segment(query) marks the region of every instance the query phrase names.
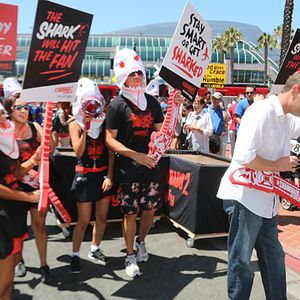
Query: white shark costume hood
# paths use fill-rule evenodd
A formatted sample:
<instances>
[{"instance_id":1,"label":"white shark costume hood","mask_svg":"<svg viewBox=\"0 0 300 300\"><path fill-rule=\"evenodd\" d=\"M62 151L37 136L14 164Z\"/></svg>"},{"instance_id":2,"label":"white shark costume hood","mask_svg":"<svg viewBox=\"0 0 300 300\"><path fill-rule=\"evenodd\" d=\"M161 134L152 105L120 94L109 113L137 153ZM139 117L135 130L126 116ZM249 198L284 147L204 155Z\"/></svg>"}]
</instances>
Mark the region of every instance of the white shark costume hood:
<instances>
[{"instance_id":1,"label":"white shark costume hood","mask_svg":"<svg viewBox=\"0 0 300 300\"><path fill-rule=\"evenodd\" d=\"M114 67L113 67L116 78L116 82L121 91L120 93L126 98L136 105L137 107L143 111L145 111L147 107L147 100L144 94L146 86L146 74L145 69L141 60L137 53L131 49L126 48L117 52L114 61ZM137 71L142 71L143 75L143 86L137 88L129 87L124 86L129 74Z\"/></svg>"},{"instance_id":2,"label":"white shark costume hood","mask_svg":"<svg viewBox=\"0 0 300 300\"><path fill-rule=\"evenodd\" d=\"M145 92L150 95L154 96L155 97L159 96L159 81L156 79L152 79L154 80L151 80L146 88Z\"/></svg>"},{"instance_id":3,"label":"white shark costume hood","mask_svg":"<svg viewBox=\"0 0 300 300\"><path fill-rule=\"evenodd\" d=\"M13 123L8 120L5 121L5 122L1 124L0 131L0 150L6 155L13 159L17 159L19 156L19 151L14 130L15 129ZM0 110L6 111L5 110L2 104L0 102Z\"/></svg>"},{"instance_id":4,"label":"white shark costume hood","mask_svg":"<svg viewBox=\"0 0 300 300\"><path fill-rule=\"evenodd\" d=\"M11 95L13 95L21 92L22 88L21 84L18 82L16 78L9 77L4 80L3 85L4 96L5 98Z\"/></svg>"},{"instance_id":5,"label":"white shark costume hood","mask_svg":"<svg viewBox=\"0 0 300 300\"><path fill-rule=\"evenodd\" d=\"M88 130L88 134L91 138L96 139L99 135L102 130L102 125L105 119L105 115L104 111L105 102L103 96L102 96L96 83L87 78L81 78L78 82L76 93L76 100L73 104L72 112L74 117L82 129L84 128L83 117L87 114L93 117Z\"/></svg>"}]
</instances>

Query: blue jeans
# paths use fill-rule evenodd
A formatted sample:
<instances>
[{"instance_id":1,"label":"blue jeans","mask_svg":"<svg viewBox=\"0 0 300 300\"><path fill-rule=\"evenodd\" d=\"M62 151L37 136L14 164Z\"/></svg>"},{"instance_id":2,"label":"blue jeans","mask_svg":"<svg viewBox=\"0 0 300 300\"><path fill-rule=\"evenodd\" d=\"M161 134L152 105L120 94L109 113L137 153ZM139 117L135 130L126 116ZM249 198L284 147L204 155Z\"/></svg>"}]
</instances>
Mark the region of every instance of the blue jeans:
<instances>
[{"instance_id":1,"label":"blue jeans","mask_svg":"<svg viewBox=\"0 0 300 300\"><path fill-rule=\"evenodd\" d=\"M229 299L236 299L241 300L250 298L251 291L253 283L254 273L251 269L250 264L251 257L254 247L256 250L264 288L267 300L286 300L286 277L284 257L285 255L278 239L278 216L269 219L258 216L253 213L237 201L226 200L224 203L224 210L229 214L230 224L228 240L228 264L227 281L228 295Z\"/></svg>"}]
</instances>

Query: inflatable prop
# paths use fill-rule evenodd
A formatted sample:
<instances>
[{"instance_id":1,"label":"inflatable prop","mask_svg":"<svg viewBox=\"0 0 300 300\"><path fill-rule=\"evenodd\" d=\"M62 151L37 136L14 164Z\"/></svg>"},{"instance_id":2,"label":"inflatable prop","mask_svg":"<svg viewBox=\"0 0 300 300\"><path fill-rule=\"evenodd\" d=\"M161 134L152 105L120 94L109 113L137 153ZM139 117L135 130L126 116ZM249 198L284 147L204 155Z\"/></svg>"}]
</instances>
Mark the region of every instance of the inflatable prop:
<instances>
[{"instance_id":1,"label":"inflatable prop","mask_svg":"<svg viewBox=\"0 0 300 300\"><path fill-rule=\"evenodd\" d=\"M154 157L156 159L157 163L163 155L169 148L172 141L179 113L180 101L181 95L179 91L172 91L168 99L168 107L163 124L159 132L152 132L149 145L149 150L148 154Z\"/></svg>"},{"instance_id":2,"label":"inflatable prop","mask_svg":"<svg viewBox=\"0 0 300 300\"><path fill-rule=\"evenodd\" d=\"M260 171L256 171L246 168L242 167L233 172L230 176L231 183L240 185L266 192L271 193L275 193L289 201L294 205L300 208L300 188L291 182L287 181L277 174L272 172Z\"/></svg>"},{"instance_id":3,"label":"inflatable prop","mask_svg":"<svg viewBox=\"0 0 300 300\"><path fill-rule=\"evenodd\" d=\"M59 213L63 219L67 223L71 223L71 218L67 211L64 208L61 202L55 194L49 184L49 164L50 144L51 132L52 116L53 112L54 102L47 102L46 106L46 110L44 122L42 151L40 171L39 175L40 181L39 179L40 193L41 191L38 210L42 212L47 211L49 204L49 199L56 208ZM32 177L37 179L38 174L31 172Z\"/></svg>"}]
</instances>

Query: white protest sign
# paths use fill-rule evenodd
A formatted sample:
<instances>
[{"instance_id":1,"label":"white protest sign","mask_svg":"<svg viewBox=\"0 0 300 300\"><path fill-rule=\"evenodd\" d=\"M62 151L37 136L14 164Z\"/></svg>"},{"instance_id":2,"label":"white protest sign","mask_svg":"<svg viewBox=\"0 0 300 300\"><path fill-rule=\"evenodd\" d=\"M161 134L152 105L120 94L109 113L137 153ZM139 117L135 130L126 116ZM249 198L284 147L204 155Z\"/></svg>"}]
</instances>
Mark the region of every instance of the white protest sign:
<instances>
[{"instance_id":1,"label":"white protest sign","mask_svg":"<svg viewBox=\"0 0 300 300\"><path fill-rule=\"evenodd\" d=\"M163 62L159 75L162 78L175 88L181 90L184 96L193 101L201 84L210 59L210 53L211 27L200 15L189 2L187 2L175 32L173 38Z\"/></svg>"}]
</instances>

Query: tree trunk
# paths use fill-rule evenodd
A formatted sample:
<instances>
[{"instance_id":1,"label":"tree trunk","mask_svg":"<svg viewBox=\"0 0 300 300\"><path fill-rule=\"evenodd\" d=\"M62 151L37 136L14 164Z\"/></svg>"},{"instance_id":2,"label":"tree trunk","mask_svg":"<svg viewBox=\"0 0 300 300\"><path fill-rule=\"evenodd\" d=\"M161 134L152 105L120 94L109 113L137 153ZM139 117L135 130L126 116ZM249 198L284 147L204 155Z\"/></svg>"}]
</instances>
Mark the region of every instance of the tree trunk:
<instances>
[{"instance_id":1,"label":"tree trunk","mask_svg":"<svg viewBox=\"0 0 300 300\"><path fill-rule=\"evenodd\" d=\"M265 43L264 56L264 61L265 59L264 66L264 84L267 85L268 73L268 45L269 44Z\"/></svg>"},{"instance_id":2,"label":"tree trunk","mask_svg":"<svg viewBox=\"0 0 300 300\"><path fill-rule=\"evenodd\" d=\"M291 28L293 12L294 5L294 1L292 0L286 0L285 2L285 6L283 19L283 23L282 36L281 44L280 63L280 67L283 62L284 59L290 43L291 33Z\"/></svg>"},{"instance_id":3,"label":"tree trunk","mask_svg":"<svg viewBox=\"0 0 300 300\"><path fill-rule=\"evenodd\" d=\"M234 72L234 47L231 47L230 50L230 62L231 78L231 84L233 84Z\"/></svg>"}]
</instances>

